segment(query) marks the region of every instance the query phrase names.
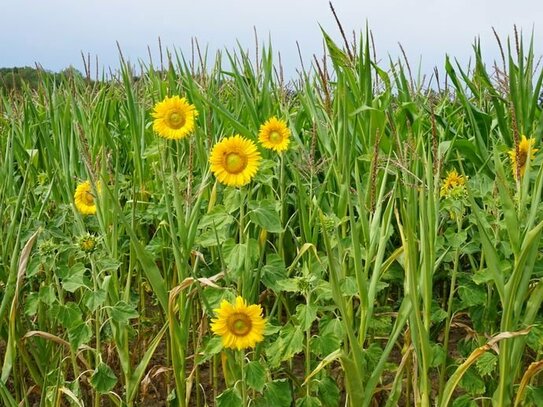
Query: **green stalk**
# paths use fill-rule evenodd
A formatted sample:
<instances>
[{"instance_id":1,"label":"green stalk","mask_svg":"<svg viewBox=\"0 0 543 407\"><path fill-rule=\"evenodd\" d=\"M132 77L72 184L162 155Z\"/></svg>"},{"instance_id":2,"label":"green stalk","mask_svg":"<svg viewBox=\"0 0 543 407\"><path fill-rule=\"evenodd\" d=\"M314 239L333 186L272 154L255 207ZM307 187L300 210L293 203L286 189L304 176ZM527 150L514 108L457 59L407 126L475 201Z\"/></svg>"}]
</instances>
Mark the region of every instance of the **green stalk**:
<instances>
[{"instance_id":1,"label":"green stalk","mask_svg":"<svg viewBox=\"0 0 543 407\"><path fill-rule=\"evenodd\" d=\"M441 402L446 378L446 371L448 366L447 361L447 357L449 349L450 331L453 313L453 303L456 290L456 281L457 277L460 253L460 247L456 247L453 263L453 268L451 276L447 306L447 316L445 321L443 349L446 356L441 366L439 381L438 406ZM457 234L460 234L462 227L462 220L457 218Z\"/></svg>"}]
</instances>

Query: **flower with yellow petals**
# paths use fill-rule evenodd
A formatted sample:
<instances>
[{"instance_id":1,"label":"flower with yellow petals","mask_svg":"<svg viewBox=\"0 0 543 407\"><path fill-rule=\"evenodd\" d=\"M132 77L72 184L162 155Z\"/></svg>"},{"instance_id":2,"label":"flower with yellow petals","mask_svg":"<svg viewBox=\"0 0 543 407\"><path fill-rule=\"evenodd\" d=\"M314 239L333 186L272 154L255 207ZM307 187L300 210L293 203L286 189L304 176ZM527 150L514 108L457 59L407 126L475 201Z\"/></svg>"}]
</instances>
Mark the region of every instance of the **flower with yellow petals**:
<instances>
[{"instance_id":1,"label":"flower with yellow petals","mask_svg":"<svg viewBox=\"0 0 543 407\"><path fill-rule=\"evenodd\" d=\"M225 300L222 301L219 308L214 310L217 318L212 319L211 329L214 333L222 338L223 347L240 350L247 348L252 348L264 339L263 335L266 322L262 315L262 309L260 305L247 305L246 301L239 295L233 305Z\"/></svg>"},{"instance_id":2,"label":"flower with yellow petals","mask_svg":"<svg viewBox=\"0 0 543 407\"><path fill-rule=\"evenodd\" d=\"M466 177L457 173L458 172L454 169L447 173L446 177L443 181L440 191L440 197L459 197L465 193L465 189Z\"/></svg>"},{"instance_id":3,"label":"flower with yellow petals","mask_svg":"<svg viewBox=\"0 0 543 407\"><path fill-rule=\"evenodd\" d=\"M534 148L535 140L534 138L527 139L523 134L521 140L518 146L518 162L520 177L524 176L526 169L526 165L529 160L533 160L535 157L535 153L539 150ZM517 158L516 149L514 148L508 151L511 161L511 166L514 178L517 179Z\"/></svg>"},{"instance_id":4,"label":"flower with yellow petals","mask_svg":"<svg viewBox=\"0 0 543 407\"><path fill-rule=\"evenodd\" d=\"M209 160L211 166L211 170L218 180L220 182L228 186L239 187L246 185L255 176L260 164L261 157L254 142L238 135L226 138L215 144L211 152Z\"/></svg>"},{"instance_id":5,"label":"flower with yellow petals","mask_svg":"<svg viewBox=\"0 0 543 407\"><path fill-rule=\"evenodd\" d=\"M76 189L74 195L75 206L80 213L84 215L92 215L96 213L96 208L95 197L92 190L91 185L89 181L85 181L79 184ZM97 192L100 192L100 186L98 183L96 186Z\"/></svg>"},{"instance_id":6,"label":"flower with yellow petals","mask_svg":"<svg viewBox=\"0 0 543 407\"><path fill-rule=\"evenodd\" d=\"M258 137L263 147L274 150L277 152L281 152L286 150L290 142L290 137L291 133L287 126L286 122L275 117L270 117L265 123L261 125Z\"/></svg>"},{"instance_id":7,"label":"flower with yellow petals","mask_svg":"<svg viewBox=\"0 0 543 407\"><path fill-rule=\"evenodd\" d=\"M195 124L195 119L198 113L194 105L190 104L185 98L176 97L167 97L162 101L156 104L152 115L154 119L153 126L153 130L160 136L167 139L182 139L188 135L193 131Z\"/></svg>"}]
</instances>

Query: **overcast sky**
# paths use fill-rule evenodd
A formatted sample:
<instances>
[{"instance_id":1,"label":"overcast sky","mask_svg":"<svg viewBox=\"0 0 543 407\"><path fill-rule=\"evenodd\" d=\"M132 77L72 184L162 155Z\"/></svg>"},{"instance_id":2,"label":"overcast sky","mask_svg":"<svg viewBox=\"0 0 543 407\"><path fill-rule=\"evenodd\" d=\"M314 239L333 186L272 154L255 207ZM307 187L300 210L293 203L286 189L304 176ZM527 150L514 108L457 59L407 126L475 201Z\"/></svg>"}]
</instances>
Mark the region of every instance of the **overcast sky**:
<instances>
[{"instance_id":1,"label":"overcast sky","mask_svg":"<svg viewBox=\"0 0 543 407\"><path fill-rule=\"evenodd\" d=\"M118 55L116 41L120 43L124 56L133 61L140 59L148 61L147 45L151 47L154 60L158 62L158 36L162 39L162 45L179 50L189 59L191 37L195 37L213 53L217 49L234 49L237 40L246 49L254 51L254 26L262 42L271 36L273 49L281 52L283 62L288 72L294 72L299 65L296 46L298 40L307 64L313 54L322 54L322 45L319 24L339 42L340 36L326 0L193 0L0 0L0 67L32 66L37 62L47 69L60 70L70 65L82 70L81 52L91 54L93 62L97 55L102 67L118 67ZM378 57L387 61L389 54L395 57L399 54L397 42L402 43L413 66L417 66L422 57L422 68L427 72L435 65L442 69L446 52L466 63L472 53L471 46L475 37L480 37L484 54L489 62L500 55L491 28L495 28L502 38L512 35L514 23L529 38L533 28L534 32L536 54L541 56L543 47L543 1L538 0L339 0L333 0L334 6L347 32L364 30L366 20L374 34Z\"/></svg>"}]
</instances>

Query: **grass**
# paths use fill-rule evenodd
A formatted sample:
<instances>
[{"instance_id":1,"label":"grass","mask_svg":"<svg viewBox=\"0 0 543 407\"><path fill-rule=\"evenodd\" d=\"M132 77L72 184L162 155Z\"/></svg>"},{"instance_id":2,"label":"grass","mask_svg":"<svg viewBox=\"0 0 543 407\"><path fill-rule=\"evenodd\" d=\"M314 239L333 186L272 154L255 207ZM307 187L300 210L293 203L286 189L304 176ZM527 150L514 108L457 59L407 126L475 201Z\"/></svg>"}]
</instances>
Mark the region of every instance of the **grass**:
<instances>
[{"instance_id":1,"label":"grass","mask_svg":"<svg viewBox=\"0 0 543 407\"><path fill-rule=\"evenodd\" d=\"M534 149L540 149L543 125L539 98L543 78L531 45L516 36L505 48L502 66L486 67L479 44L474 45L474 68L468 71L448 57L445 62L446 88L425 87L411 78L409 65L398 60L381 67L372 58L369 32L339 46L323 31L327 54L288 85L282 79L270 43L260 48L256 62L243 50L218 53L211 67L203 54L198 63L188 62L181 53L168 53L163 68L141 62L139 77L121 54L122 69L111 80L94 81L74 75L57 82L44 75L37 89L0 95L0 285L0 345L2 360L0 395L3 405L61 405L284 406L504 406L541 405L543 397L541 378L543 273L541 255L543 169L539 152L531 159L519 147L522 134L534 139ZM211 149L220 138L238 134L257 142L258 129L271 115L285 120L292 134L289 149L281 154L259 147L263 159L253 182L238 189L216 183L208 162ZM264 341L242 352L226 349L209 327L221 300L231 301L238 295L262 307L267 320ZM151 112L156 103L175 94L186 98L199 112L192 136L178 141L164 140L153 133ZM82 216L74 205L74 188L89 179L97 198L97 214ZM444 178L455 168L466 184L443 190ZM510 150L518 156L516 168L511 165Z\"/></svg>"}]
</instances>

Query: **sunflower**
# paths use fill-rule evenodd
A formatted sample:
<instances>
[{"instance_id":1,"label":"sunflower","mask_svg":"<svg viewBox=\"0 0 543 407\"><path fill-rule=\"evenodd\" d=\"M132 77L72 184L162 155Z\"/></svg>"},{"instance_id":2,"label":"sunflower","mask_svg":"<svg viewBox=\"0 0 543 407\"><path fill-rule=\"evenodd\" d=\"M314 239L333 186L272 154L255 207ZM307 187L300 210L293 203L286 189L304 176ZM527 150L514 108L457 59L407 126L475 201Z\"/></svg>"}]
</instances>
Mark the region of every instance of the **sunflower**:
<instances>
[{"instance_id":1,"label":"sunflower","mask_svg":"<svg viewBox=\"0 0 543 407\"><path fill-rule=\"evenodd\" d=\"M89 181L84 182L79 184L76 189L74 195L75 206L80 213L84 215L92 215L96 213L96 208L95 197L91 188L91 185ZM96 187L97 192L100 192L100 185L98 183Z\"/></svg>"},{"instance_id":2,"label":"sunflower","mask_svg":"<svg viewBox=\"0 0 543 407\"><path fill-rule=\"evenodd\" d=\"M185 98L176 97L167 97L162 101L156 104L152 115L154 119L153 126L153 130L160 136L167 139L180 139L185 137L194 130L195 119L198 114L194 105L190 104Z\"/></svg>"},{"instance_id":3,"label":"sunflower","mask_svg":"<svg viewBox=\"0 0 543 407\"><path fill-rule=\"evenodd\" d=\"M462 175L459 175L455 169L453 169L447 173L446 177L443 181L440 191L440 197L458 197L464 194L465 190L466 177Z\"/></svg>"},{"instance_id":4,"label":"sunflower","mask_svg":"<svg viewBox=\"0 0 543 407\"><path fill-rule=\"evenodd\" d=\"M240 296L237 296L234 305L225 300L222 301L219 308L214 310L217 318L212 319L211 329L217 335L221 336L224 347L239 350L253 347L264 339L263 334L266 322L262 315L262 309L260 305L247 305L246 301Z\"/></svg>"},{"instance_id":5,"label":"sunflower","mask_svg":"<svg viewBox=\"0 0 543 407\"><path fill-rule=\"evenodd\" d=\"M263 147L274 150L277 152L281 152L286 150L290 142L290 132L285 121L277 119L276 117L272 117L265 122L265 123L261 125L258 137Z\"/></svg>"},{"instance_id":6,"label":"sunflower","mask_svg":"<svg viewBox=\"0 0 543 407\"><path fill-rule=\"evenodd\" d=\"M261 157L254 142L238 135L226 138L214 145L211 152L209 160L213 174L217 177L218 181L229 186L240 187L249 183L256 173L260 164Z\"/></svg>"},{"instance_id":7,"label":"sunflower","mask_svg":"<svg viewBox=\"0 0 543 407\"><path fill-rule=\"evenodd\" d=\"M519 167L520 177L524 176L526 168L526 164L529 160L533 160L538 149L533 148L535 143L535 139L533 138L527 139L525 135L522 135L522 138L518 146L518 163ZM508 151L511 160L511 164L513 175L516 180L517 176L517 158L516 149L514 148Z\"/></svg>"}]
</instances>

